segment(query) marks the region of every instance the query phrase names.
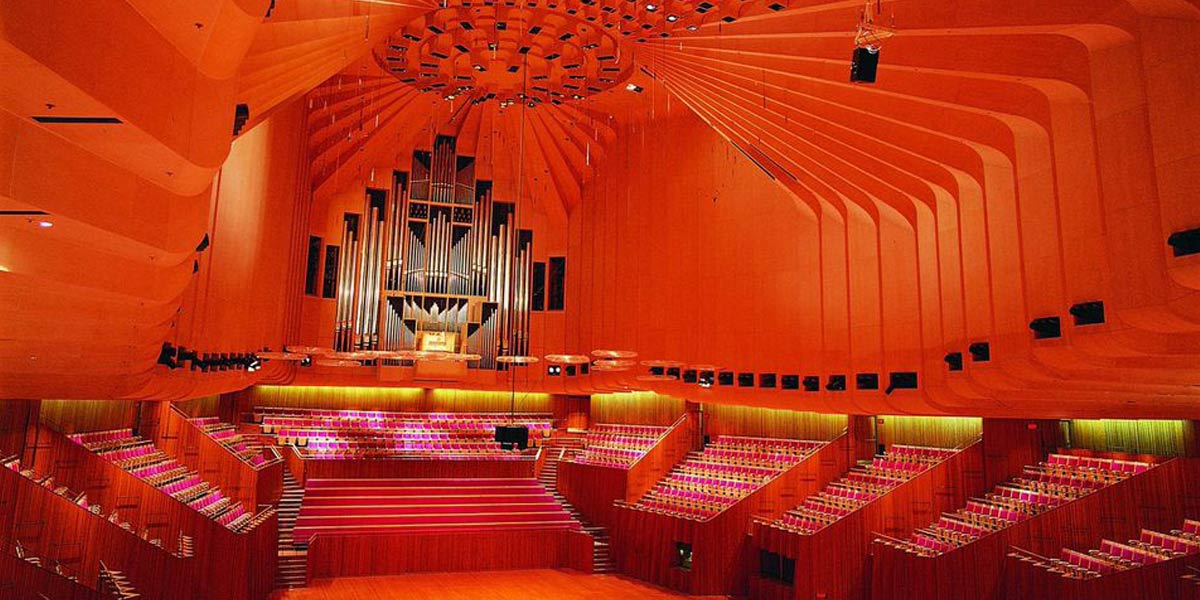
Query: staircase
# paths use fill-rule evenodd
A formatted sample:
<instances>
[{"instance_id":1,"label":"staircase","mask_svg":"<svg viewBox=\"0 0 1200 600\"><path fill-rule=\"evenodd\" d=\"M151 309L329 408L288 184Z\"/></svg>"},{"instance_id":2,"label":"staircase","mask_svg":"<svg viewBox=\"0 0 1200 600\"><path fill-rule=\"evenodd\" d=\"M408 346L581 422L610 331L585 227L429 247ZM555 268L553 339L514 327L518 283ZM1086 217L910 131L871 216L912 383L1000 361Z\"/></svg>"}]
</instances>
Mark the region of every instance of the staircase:
<instances>
[{"instance_id":1,"label":"staircase","mask_svg":"<svg viewBox=\"0 0 1200 600\"><path fill-rule=\"evenodd\" d=\"M278 510L278 565L275 583L275 589L288 589L305 586L307 577L307 550L296 548L293 538L293 532L304 496L304 488L300 486L286 466L283 471L283 489Z\"/></svg>"},{"instance_id":2,"label":"staircase","mask_svg":"<svg viewBox=\"0 0 1200 600\"><path fill-rule=\"evenodd\" d=\"M545 447L543 451L548 453L541 470L538 474L538 480L573 517L583 525L583 530L594 538L593 553L593 572L597 574L610 573L615 570L610 551L609 540L606 529L589 523L565 497L557 489L557 475L559 462L573 457L584 449L582 436L556 435Z\"/></svg>"}]
</instances>

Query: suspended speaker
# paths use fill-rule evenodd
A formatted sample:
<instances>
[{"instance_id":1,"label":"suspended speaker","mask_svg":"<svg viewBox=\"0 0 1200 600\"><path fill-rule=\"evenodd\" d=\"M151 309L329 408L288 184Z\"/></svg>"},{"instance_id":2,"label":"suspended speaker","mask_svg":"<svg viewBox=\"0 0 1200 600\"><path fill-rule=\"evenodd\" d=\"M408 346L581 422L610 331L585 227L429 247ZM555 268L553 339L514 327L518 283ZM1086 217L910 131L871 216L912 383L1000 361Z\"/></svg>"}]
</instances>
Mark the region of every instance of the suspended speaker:
<instances>
[{"instance_id":1,"label":"suspended speaker","mask_svg":"<svg viewBox=\"0 0 1200 600\"><path fill-rule=\"evenodd\" d=\"M854 50L851 66L850 82L854 83L875 83L879 58L879 50L863 47L859 47Z\"/></svg>"},{"instance_id":2,"label":"suspended speaker","mask_svg":"<svg viewBox=\"0 0 1200 600\"><path fill-rule=\"evenodd\" d=\"M1075 304L1069 310L1070 314L1074 317L1074 325L1079 326L1086 325L1101 324L1105 322L1104 302L1100 301L1094 301Z\"/></svg>"},{"instance_id":3,"label":"suspended speaker","mask_svg":"<svg viewBox=\"0 0 1200 600\"><path fill-rule=\"evenodd\" d=\"M1035 339L1052 339L1061 337L1061 322L1059 317L1045 317L1032 320L1028 327L1033 331Z\"/></svg>"},{"instance_id":4,"label":"suspended speaker","mask_svg":"<svg viewBox=\"0 0 1200 600\"><path fill-rule=\"evenodd\" d=\"M985 362L990 361L990 344L986 342L977 342L969 346L968 350L974 362Z\"/></svg>"}]
</instances>

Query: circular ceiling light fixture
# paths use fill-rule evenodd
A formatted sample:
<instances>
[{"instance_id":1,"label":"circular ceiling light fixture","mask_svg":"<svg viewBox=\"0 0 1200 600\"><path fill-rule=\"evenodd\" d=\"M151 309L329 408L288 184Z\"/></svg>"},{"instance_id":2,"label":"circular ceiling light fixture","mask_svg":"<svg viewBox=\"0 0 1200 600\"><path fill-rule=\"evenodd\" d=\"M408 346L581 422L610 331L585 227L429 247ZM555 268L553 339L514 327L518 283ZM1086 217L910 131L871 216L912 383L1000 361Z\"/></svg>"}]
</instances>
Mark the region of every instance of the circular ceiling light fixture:
<instances>
[{"instance_id":1,"label":"circular ceiling light fixture","mask_svg":"<svg viewBox=\"0 0 1200 600\"><path fill-rule=\"evenodd\" d=\"M330 367L357 367L362 366L360 362L352 360L326 359L321 359L313 360L313 364L317 366Z\"/></svg>"},{"instance_id":2,"label":"circular ceiling light fixture","mask_svg":"<svg viewBox=\"0 0 1200 600\"><path fill-rule=\"evenodd\" d=\"M586 355L568 354L551 354L544 357L548 363L563 365L573 365L586 364L592 360Z\"/></svg>"},{"instance_id":3,"label":"circular ceiling light fixture","mask_svg":"<svg viewBox=\"0 0 1200 600\"><path fill-rule=\"evenodd\" d=\"M301 361L308 357L308 355L304 353L288 352L276 352L267 351L263 352L259 352L255 355L260 359L267 360L292 361Z\"/></svg>"},{"instance_id":4,"label":"circular ceiling light fixture","mask_svg":"<svg viewBox=\"0 0 1200 600\"><path fill-rule=\"evenodd\" d=\"M540 359L534 356L516 355L507 355L503 356L500 356L495 359L497 363L515 365L520 366L538 363Z\"/></svg>"},{"instance_id":5,"label":"circular ceiling light fixture","mask_svg":"<svg viewBox=\"0 0 1200 600\"><path fill-rule=\"evenodd\" d=\"M634 351L605 349L592 350L592 356L601 359L632 359L638 357L638 353Z\"/></svg>"}]
</instances>

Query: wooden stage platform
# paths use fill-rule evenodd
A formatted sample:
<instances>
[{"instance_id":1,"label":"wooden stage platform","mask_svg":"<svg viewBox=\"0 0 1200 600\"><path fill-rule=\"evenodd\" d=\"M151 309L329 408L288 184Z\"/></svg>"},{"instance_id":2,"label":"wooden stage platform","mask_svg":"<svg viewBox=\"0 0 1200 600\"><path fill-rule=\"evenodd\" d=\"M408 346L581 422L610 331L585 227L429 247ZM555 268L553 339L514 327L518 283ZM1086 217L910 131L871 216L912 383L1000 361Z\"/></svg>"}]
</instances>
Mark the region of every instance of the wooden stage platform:
<instances>
[{"instance_id":1,"label":"wooden stage platform","mask_svg":"<svg viewBox=\"0 0 1200 600\"><path fill-rule=\"evenodd\" d=\"M614 575L589 575L569 570L521 570L477 572L438 573L366 578L343 578L315 581L310 587L275 593L271 600L549 600L611 600L621 598L636 598L640 600L653 600L681 598L704 598L695 596L686 596L641 582Z\"/></svg>"}]
</instances>

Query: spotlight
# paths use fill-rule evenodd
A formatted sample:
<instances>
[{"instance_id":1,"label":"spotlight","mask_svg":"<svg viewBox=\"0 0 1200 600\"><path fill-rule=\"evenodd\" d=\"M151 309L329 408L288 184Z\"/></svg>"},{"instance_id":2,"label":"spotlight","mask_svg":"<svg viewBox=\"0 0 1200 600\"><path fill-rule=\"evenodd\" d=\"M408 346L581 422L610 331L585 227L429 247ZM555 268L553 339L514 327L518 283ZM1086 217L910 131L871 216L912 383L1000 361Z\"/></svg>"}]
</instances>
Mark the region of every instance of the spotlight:
<instances>
[{"instance_id":1,"label":"spotlight","mask_svg":"<svg viewBox=\"0 0 1200 600\"><path fill-rule=\"evenodd\" d=\"M549 365L547 368L547 374L550 376L557 376L561 375L562 370L559 365Z\"/></svg>"},{"instance_id":2,"label":"spotlight","mask_svg":"<svg viewBox=\"0 0 1200 600\"><path fill-rule=\"evenodd\" d=\"M177 352L170 342L164 342L160 351L160 354L157 360L157 364L163 365L173 370L181 367L175 359Z\"/></svg>"},{"instance_id":3,"label":"spotlight","mask_svg":"<svg viewBox=\"0 0 1200 600\"><path fill-rule=\"evenodd\" d=\"M658 9L657 5L652 3L648 3L645 8L645 10L649 12L653 12L657 10Z\"/></svg>"},{"instance_id":4,"label":"spotlight","mask_svg":"<svg viewBox=\"0 0 1200 600\"><path fill-rule=\"evenodd\" d=\"M32 221L33 224L38 227L44 229L52 228L55 224L51 221L47 220L38 220L36 221Z\"/></svg>"},{"instance_id":5,"label":"spotlight","mask_svg":"<svg viewBox=\"0 0 1200 600\"><path fill-rule=\"evenodd\" d=\"M251 354L249 358L248 369L249 371L254 372L261 369L262 364L259 358L255 354Z\"/></svg>"},{"instance_id":6,"label":"spotlight","mask_svg":"<svg viewBox=\"0 0 1200 600\"><path fill-rule=\"evenodd\" d=\"M706 388L712 388L714 381L714 375L713 371L702 371L698 377L698 383L701 387Z\"/></svg>"},{"instance_id":7,"label":"spotlight","mask_svg":"<svg viewBox=\"0 0 1200 600\"><path fill-rule=\"evenodd\" d=\"M300 366L303 367L310 367L312 364L312 360L311 356L307 356L300 361Z\"/></svg>"},{"instance_id":8,"label":"spotlight","mask_svg":"<svg viewBox=\"0 0 1200 600\"><path fill-rule=\"evenodd\" d=\"M632 83L628 83L625 88L628 91L636 93L640 93L644 90L642 87L636 84Z\"/></svg>"},{"instance_id":9,"label":"spotlight","mask_svg":"<svg viewBox=\"0 0 1200 600\"><path fill-rule=\"evenodd\" d=\"M687 28L688 31L696 31L698 30L698 26L696 25L689 25Z\"/></svg>"},{"instance_id":10,"label":"spotlight","mask_svg":"<svg viewBox=\"0 0 1200 600\"><path fill-rule=\"evenodd\" d=\"M666 16L666 20L669 22L673 22L672 23L678 20L678 16L673 14Z\"/></svg>"}]
</instances>

